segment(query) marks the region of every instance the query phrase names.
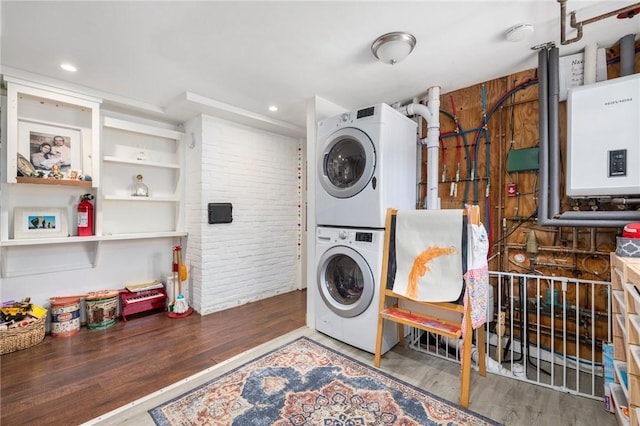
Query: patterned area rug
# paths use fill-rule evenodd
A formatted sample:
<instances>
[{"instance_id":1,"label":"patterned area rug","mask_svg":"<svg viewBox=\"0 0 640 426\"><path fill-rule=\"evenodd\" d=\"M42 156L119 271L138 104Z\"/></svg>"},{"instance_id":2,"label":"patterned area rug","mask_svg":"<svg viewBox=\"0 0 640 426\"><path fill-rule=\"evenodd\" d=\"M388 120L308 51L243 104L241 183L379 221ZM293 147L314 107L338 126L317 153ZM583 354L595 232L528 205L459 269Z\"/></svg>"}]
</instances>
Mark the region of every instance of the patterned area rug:
<instances>
[{"instance_id":1,"label":"patterned area rug","mask_svg":"<svg viewBox=\"0 0 640 426\"><path fill-rule=\"evenodd\" d=\"M157 425L247 425L342 426L401 425L405 426L444 425L499 425L493 421L399 380L304 337L296 340L239 367L149 411Z\"/></svg>"}]
</instances>

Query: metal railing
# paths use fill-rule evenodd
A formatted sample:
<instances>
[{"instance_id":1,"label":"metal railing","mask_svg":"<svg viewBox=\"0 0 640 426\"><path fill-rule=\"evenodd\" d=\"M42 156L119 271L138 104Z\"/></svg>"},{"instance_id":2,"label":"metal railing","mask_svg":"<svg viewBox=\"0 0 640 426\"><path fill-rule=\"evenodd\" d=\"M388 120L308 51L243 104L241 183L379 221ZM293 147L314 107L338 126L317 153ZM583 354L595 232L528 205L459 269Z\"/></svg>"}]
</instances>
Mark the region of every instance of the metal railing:
<instances>
[{"instance_id":1,"label":"metal railing","mask_svg":"<svg viewBox=\"0 0 640 426\"><path fill-rule=\"evenodd\" d=\"M600 400L604 399L603 345L611 341L611 286L609 282L584 280L571 278L489 271L489 277L491 297L486 330L487 371L564 392ZM457 362L461 340L443 339L417 329L410 329L409 343L413 349ZM477 352L474 347L473 360L477 361Z\"/></svg>"}]
</instances>

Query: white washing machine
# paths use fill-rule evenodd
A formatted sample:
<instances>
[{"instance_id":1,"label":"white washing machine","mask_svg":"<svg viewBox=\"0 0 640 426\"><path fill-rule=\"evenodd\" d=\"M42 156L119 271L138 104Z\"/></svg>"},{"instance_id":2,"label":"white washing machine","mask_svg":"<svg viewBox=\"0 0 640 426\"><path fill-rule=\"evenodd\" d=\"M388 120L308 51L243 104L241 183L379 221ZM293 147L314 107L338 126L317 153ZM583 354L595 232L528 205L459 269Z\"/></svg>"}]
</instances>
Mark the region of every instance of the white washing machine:
<instances>
[{"instance_id":1,"label":"white washing machine","mask_svg":"<svg viewBox=\"0 0 640 426\"><path fill-rule=\"evenodd\" d=\"M384 230L369 230L321 227L316 230L317 279L315 303L315 328L320 332L348 344L373 354L375 350L380 293L379 283L382 264L384 241ZM392 348L398 341L397 326L388 322L384 328L382 354Z\"/></svg>"},{"instance_id":2,"label":"white washing machine","mask_svg":"<svg viewBox=\"0 0 640 426\"><path fill-rule=\"evenodd\" d=\"M417 138L416 134L417 126L414 121L384 103L319 121L317 138L316 217L318 226L384 228L387 208L415 209L417 187L416 168Z\"/></svg>"}]
</instances>

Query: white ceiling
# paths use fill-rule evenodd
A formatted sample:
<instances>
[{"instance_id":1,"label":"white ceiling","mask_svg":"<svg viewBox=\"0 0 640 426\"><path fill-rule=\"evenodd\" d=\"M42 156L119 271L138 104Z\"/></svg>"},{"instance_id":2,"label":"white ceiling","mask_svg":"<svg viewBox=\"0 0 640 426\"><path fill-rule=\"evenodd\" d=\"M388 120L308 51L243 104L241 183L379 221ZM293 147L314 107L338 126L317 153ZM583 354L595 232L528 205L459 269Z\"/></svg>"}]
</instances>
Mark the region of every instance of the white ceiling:
<instances>
[{"instance_id":1,"label":"white ceiling","mask_svg":"<svg viewBox=\"0 0 640 426\"><path fill-rule=\"evenodd\" d=\"M424 95L430 86L440 86L442 94L537 66L537 53L530 47L554 41L562 56L580 51L588 44L604 47L617 43L622 36L640 32L640 15L630 19L608 18L585 26L582 41L560 46L560 3L556 0L520 1L276 1L160 1L152 2L130 1L11 1L1 0L1 71L8 74L26 72L92 89L113 101L139 102L141 106L166 119L177 122L187 119L191 113L178 108L186 93L275 119L305 128L305 100L316 95L351 110L379 102L404 102ZM369 47L379 35L393 31L407 31L417 38L416 48L406 60L393 66L376 61ZM576 10L578 22L632 5L634 1L599 1L567 0L567 13ZM505 40L505 30L519 23L532 23L536 29L530 39L514 43ZM58 68L62 61L73 62L78 68L78 73L70 74ZM266 109L271 104L279 105L279 111L273 114ZM577 34L567 23L567 40Z\"/></svg>"}]
</instances>

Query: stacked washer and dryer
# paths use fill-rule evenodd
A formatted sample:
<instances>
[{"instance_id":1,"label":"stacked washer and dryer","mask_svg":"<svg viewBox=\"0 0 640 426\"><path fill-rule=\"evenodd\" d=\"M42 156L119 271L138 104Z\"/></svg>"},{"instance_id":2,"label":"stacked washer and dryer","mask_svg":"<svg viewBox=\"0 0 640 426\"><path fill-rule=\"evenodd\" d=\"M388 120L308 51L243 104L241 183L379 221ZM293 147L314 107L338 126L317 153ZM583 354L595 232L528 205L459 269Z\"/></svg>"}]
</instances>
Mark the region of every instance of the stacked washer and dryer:
<instances>
[{"instance_id":1,"label":"stacked washer and dryer","mask_svg":"<svg viewBox=\"0 0 640 426\"><path fill-rule=\"evenodd\" d=\"M317 281L315 303L316 329L324 334L373 354L375 349L380 293L379 283L382 267L385 222L387 208L414 209L416 201L416 122L385 104L377 105L332 117L318 122L316 192L316 255ZM386 352L398 342L397 327L389 326L384 328L382 353Z\"/></svg>"}]
</instances>

